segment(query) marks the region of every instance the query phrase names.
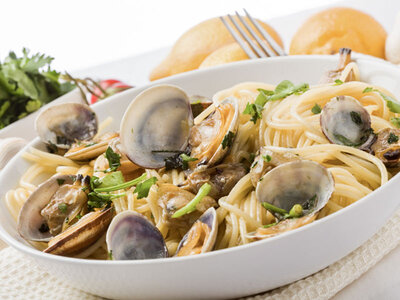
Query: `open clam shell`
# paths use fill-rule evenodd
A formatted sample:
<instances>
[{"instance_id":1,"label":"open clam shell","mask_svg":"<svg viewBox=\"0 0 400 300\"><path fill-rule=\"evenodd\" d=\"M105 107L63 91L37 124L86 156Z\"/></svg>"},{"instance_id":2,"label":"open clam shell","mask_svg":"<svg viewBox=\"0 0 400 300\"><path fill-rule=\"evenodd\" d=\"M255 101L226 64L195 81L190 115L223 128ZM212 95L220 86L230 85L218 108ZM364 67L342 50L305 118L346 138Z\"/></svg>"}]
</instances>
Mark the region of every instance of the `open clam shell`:
<instances>
[{"instance_id":1,"label":"open clam shell","mask_svg":"<svg viewBox=\"0 0 400 300\"><path fill-rule=\"evenodd\" d=\"M75 224L49 241L48 248L45 249L44 252L57 255L70 256L78 254L89 247L97 241L106 231L114 215L114 211L112 207L99 211L88 213Z\"/></svg>"},{"instance_id":2,"label":"open clam shell","mask_svg":"<svg viewBox=\"0 0 400 300\"><path fill-rule=\"evenodd\" d=\"M331 99L324 107L321 113L320 120L321 128L324 134L331 143L354 147L367 150L375 140L375 136L371 127L371 119L369 114L365 108L355 98L348 96L340 96Z\"/></svg>"},{"instance_id":3,"label":"open clam shell","mask_svg":"<svg viewBox=\"0 0 400 300\"><path fill-rule=\"evenodd\" d=\"M98 121L96 115L89 106L77 103L65 103L51 106L41 112L36 119L35 126L36 131L43 142L49 144L55 145L61 149L69 149L72 144L77 141L82 141L91 140L96 135L98 128Z\"/></svg>"},{"instance_id":4,"label":"open clam shell","mask_svg":"<svg viewBox=\"0 0 400 300\"><path fill-rule=\"evenodd\" d=\"M175 153L186 149L188 142L190 128L193 124L193 120L189 98L183 90L176 86L164 84L152 87L142 92L133 100L126 111L122 120L120 130L121 142L125 153L132 162L139 166L147 168L162 168L165 164L164 160Z\"/></svg>"},{"instance_id":5,"label":"open clam shell","mask_svg":"<svg viewBox=\"0 0 400 300\"><path fill-rule=\"evenodd\" d=\"M374 143L371 147L371 149L375 155L377 157L388 167L395 167L399 165L400 161L400 129L390 128L386 128L378 132L376 141Z\"/></svg>"},{"instance_id":6,"label":"open clam shell","mask_svg":"<svg viewBox=\"0 0 400 300\"><path fill-rule=\"evenodd\" d=\"M128 260L151 259L168 257L168 251L162 235L156 227L144 217L140 214L132 211L124 211L116 216L112 221L107 232L106 240L109 252L112 254L113 259L118 260Z\"/></svg>"},{"instance_id":7,"label":"open clam shell","mask_svg":"<svg viewBox=\"0 0 400 300\"><path fill-rule=\"evenodd\" d=\"M18 222L18 231L24 239L32 241L40 241L45 242L49 241L52 237L49 230L43 230L46 226L46 222L41 214L42 209L48 204L53 195L54 195L61 185L67 184L71 184L75 181L75 176L69 175L57 175L52 177L40 185L29 197L24 204L20 212Z\"/></svg>"},{"instance_id":8,"label":"open clam shell","mask_svg":"<svg viewBox=\"0 0 400 300\"><path fill-rule=\"evenodd\" d=\"M215 208L211 207L193 224L193 225L189 231L184 236L179 244L176 252L176 256L183 256L194 255L207 252L212 251L215 244L218 231L218 227L217 216Z\"/></svg>"},{"instance_id":9,"label":"open clam shell","mask_svg":"<svg viewBox=\"0 0 400 300\"><path fill-rule=\"evenodd\" d=\"M306 160L302 160L285 163L276 167L264 175L257 184L256 191L256 196L259 202L266 202L289 212L294 205L298 204L302 205L304 214L307 215L318 211L324 207L330 198L334 190L334 180L330 172L323 166L315 162Z\"/></svg>"},{"instance_id":10,"label":"open clam shell","mask_svg":"<svg viewBox=\"0 0 400 300\"><path fill-rule=\"evenodd\" d=\"M191 163L190 166L201 166L205 165L210 166L214 165L223 159L230 149L232 145L238 128L239 122L238 116L239 116L238 100L232 96L224 100L216 107L215 111L204 120L197 125L193 126L191 130L189 143L192 149L191 153L191 157L196 157L198 161Z\"/></svg>"}]
</instances>

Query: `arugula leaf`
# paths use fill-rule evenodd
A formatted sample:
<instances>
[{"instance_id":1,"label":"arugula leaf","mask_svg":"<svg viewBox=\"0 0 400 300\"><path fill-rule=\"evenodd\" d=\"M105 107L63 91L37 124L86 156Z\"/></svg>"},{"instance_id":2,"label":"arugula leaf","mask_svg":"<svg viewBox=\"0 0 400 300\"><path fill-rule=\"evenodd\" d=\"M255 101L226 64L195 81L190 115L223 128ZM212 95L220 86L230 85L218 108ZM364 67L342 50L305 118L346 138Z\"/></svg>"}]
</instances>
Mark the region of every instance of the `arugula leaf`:
<instances>
[{"instance_id":1,"label":"arugula leaf","mask_svg":"<svg viewBox=\"0 0 400 300\"><path fill-rule=\"evenodd\" d=\"M316 103L311 110L311 111L313 114L317 114L321 113L321 107Z\"/></svg>"},{"instance_id":2,"label":"arugula leaf","mask_svg":"<svg viewBox=\"0 0 400 300\"><path fill-rule=\"evenodd\" d=\"M120 165L120 160L121 156L117 153L116 154L110 146L109 146L106 151L105 154L106 159L108 160L109 166L109 168L104 172L112 172L116 170L121 164Z\"/></svg>"},{"instance_id":3,"label":"arugula leaf","mask_svg":"<svg viewBox=\"0 0 400 300\"><path fill-rule=\"evenodd\" d=\"M157 182L157 178L155 177L151 177L153 178L148 179L145 181L138 184L133 192L138 194L138 199L140 199L148 196L151 186Z\"/></svg>"}]
</instances>

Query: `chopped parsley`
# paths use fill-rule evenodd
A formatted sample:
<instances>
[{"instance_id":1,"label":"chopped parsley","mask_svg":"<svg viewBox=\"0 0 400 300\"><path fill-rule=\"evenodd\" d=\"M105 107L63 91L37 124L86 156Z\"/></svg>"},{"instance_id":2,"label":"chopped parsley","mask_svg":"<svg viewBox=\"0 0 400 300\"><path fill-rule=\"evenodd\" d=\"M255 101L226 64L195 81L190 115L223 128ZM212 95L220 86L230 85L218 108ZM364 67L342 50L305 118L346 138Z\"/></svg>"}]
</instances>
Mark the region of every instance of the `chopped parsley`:
<instances>
[{"instance_id":1,"label":"chopped parsley","mask_svg":"<svg viewBox=\"0 0 400 300\"><path fill-rule=\"evenodd\" d=\"M182 160L182 168L183 170L187 170L189 167L188 163L193 161L197 161L199 159L197 158L193 158L184 153L180 154L180 156Z\"/></svg>"},{"instance_id":2,"label":"chopped parsley","mask_svg":"<svg viewBox=\"0 0 400 300\"><path fill-rule=\"evenodd\" d=\"M60 203L58 206L59 211L64 214L67 212L68 207L66 203Z\"/></svg>"},{"instance_id":3,"label":"chopped parsley","mask_svg":"<svg viewBox=\"0 0 400 300\"><path fill-rule=\"evenodd\" d=\"M112 172L116 170L121 164L120 165L120 160L121 156L117 153L116 154L110 146L109 146L106 151L105 154L106 159L108 160L109 166L109 168L104 172Z\"/></svg>"},{"instance_id":4,"label":"chopped parsley","mask_svg":"<svg viewBox=\"0 0 400 300\"><path fill-rule=\"evenodd\" d=\"M222 148L224 149L228 147L231 147L232 146L235 135L233 132L229 131L224 137L222 143Z\"/></svg>"},{"instance_id":5,"label":"chopped parsley","mask_svg":"<svg viewBox=\"0 0 400 300\"><path fill-rule=\"evenodd\" d=\"M269 228L273 226L277 225L277 222L273 222L275 223L268 224L263 226L263 228Z\"/></svg>"},{"instance_id":6,"label":"chopped parsley","mask_svg":"<svg viewBox=\"0 0 400 300\"><path fill-rule=\"evenodd\" d=\"M321 113L321 109L320 105L318 105L317 103L312 107L311 112L314 114L319 114Z\"/></svg>"},{"instance_id":7,"label":"chopped parsley","mask_svg":"<svg viewBox=\"0 0 400 300\"><path fill-rule=\"evenodd\" d=\"M334 134L335 139L336 139L341 143L346 146L355 147L360 145L362 143L355 143L350 140L344 136L340 134Z\"/></svg>"},{"instance_id":8,"label":"chopped parsley","mask_svg":"<svg viewBox=\"0 0 400 300\"><path fill-rule=\"evenodd\" d=\"M57 179L57 182L59 186L63 185L65 181L65 179Z\"/></svg>"},{"instance_id":9,"label":"chopped parsley","mask_svg":"<svg viewBox=\"0 0 400 300\"><path fill-rule=\"evenodd\" d=\"M134 193L137 193L138 195L138 199L140 199L148 196L151 186L157 182L157 178L156 177L152 177L152 178L145 180L145 181L138 184L137 185L134 191Z\"/></svg>"},{"instance_id":10,"label":"chopped parsley","mask_svg":"<svg viewBox=\"0 0 400 300\"><path fill-rule=\"evenodd\" d=\"M305 210L309 210L309 211L314 209L316 204L317 196L316 194L304 203L302 204L302 208Z\"/></svg>"},{"instance_id":11,"label":"chopped parsley","mask_svg":"<svg viewBox=\"0 0 400 300\"><path fill-rule=\"evenodd\" d=\"M363 91L363 93L368 93L373 91L374 90L373 87L366 87Z\"/></svg>"},{"instance_id":12,"label":"chopped parsley","mask_svg":"<svg viewBox=\"0 0 400 300\"><path fill-rule=\"evenodd\" d=\"M251 116L250 120L254 123L256 123L258 119L262 119L262 112L266 103L270 101L274 101L281 100L293 94L301 94L309 90L309 85L305 83L297 85L294 85L290 80L284 80L276 86L275 90L273 91L262 89L258 89L259 94L253 104L247 103L245 110L244 109L243 114L247 114Z\"/></svg>"},{"instance_id":13,"label":"chopped parsley","mask_svg":"<svg viewBox=\"0 0 400 300\"><path fill-rule=\"evenodd\" d=\"M262 156L262 157L265 162L270 162L272 158L271 157L270 155L266 155Z\"/></svg>"},{"instance_id":14,"label":"chopped parsley","mask_svg":"<svg viewBox=\"0 0 400 300\"><path fill-rule=\"evenodd\" d=\"M122 197L126 195L125 193L117 194L105 194L94 192L92 192L88 194L89 199L87 203L90 208L98 208L109 207L111 204L112 200L118 198Z\"/></svg>"},{"instance_id":15,"label":"chopped parsley","mask_svg":"<svg viewBox=\"0 0 400 300\"><path fill-rule=\"evenodd\" d=\"M90 147L97 144L95 143L97 142L94 142L90 143L84 146L85 148Z\"/></svg>"},{"instance_id":16,"label":"chopped parsley","mask_svg":"<svg viewBox=\"0 0 400 300\"><path fill-rule=\"evenodd\" d=\"M390 121L396 128L400 128L400 118L398 117L392 117L390 120Z\"/></svg>"},{"instance_id":17,"label":"chopped parsley","mask_svg":"<svg viewBox=\"0 0 400 300\"><path fill-rule=\"evenodd\" d=\"M342 85L344 82L342 80L338 79L335 80L335 85Z\"/></svg>"},{"instance_id":18,"label":"chopped parsley","mask_svg":"<svg viewBox=\"0 0 400 300\"><path fill-rule=\"evenodd\" d=\"M109 260L113 260L113 256L112 251L111 249L108 253L108 256Z\"/></svg>"},{"instance_id":19,"label":"chopped parsley","mask_svg":"<svg viewBox=\"0 0 400 300\"><path fill-rule=\"evenodd\" d=\"M388 140L387 140L389 144L392 144L398 142L399 138L398 136L391 132L389 135Z\"/></svg>"},{"instance_id":20,"label":"chopped parsley","mask_svg":"<svg viewBox=\"0 0 400 300\"><path fill-rule=\"evenodd\" d=\"M172 218L178 218L190 213L196 210L197 205L204 197L208 195L211 190L211 185L207 183L204 183L200 188L198 192L194 198L188 203L183 207L175 212L172 216Z\"/></svg>"},{"instance_id":21,"label":"chopped parsley","mask_svg":"<svg viewBox=\"0 0 400 300\"><path fill-rule=\"evenodd\" d=\"M350 113L352 121L356 124L358 125L362 125L363 123L363 122L359 113L354 111L351 111Z\"/></svg>"}]
</instances>

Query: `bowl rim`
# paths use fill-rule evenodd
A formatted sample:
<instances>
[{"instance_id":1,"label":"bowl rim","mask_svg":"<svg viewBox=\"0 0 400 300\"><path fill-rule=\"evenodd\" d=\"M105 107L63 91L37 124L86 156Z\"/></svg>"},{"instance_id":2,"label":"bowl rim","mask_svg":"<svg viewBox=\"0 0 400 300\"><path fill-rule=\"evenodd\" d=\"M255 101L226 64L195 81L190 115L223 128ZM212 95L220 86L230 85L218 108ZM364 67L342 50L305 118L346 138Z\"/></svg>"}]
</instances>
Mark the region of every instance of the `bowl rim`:
<instances>
[{"instance_id":1,"label":"bowl rim","mask_svg":"<svg viewBox=\"0 0 400 300\"><path fill-rule=\"evenodd\" d=\"M203 259L243 250L248 248L259 247L264 244L279 240L300 232L311 230L317 225L332 221L331 219L353 211L359 206L369 201L382 191L390 186L400 178L400 172L391 178L384 185L379 187L366 196L342 209L323 218L301 227L266 239L251 243L209 252L198 255L183 257L172 257L156 259L132 260L97 260L82 258L67 257L45 253L33 247L23 243L15 239L0 225L0 236L6 243L20 251L39 259L46 259L55 262L74 264L85 264L110 267L115 266L147 265L172 263L192 260ZM248 65L257 64L268 64L268 62L283 61L319 60L326 62L336 61L338 57L330 55L298 55L294 56L276 57L262 59L241 61L232 63L183 73L175 75L132 88L112 96L108 101L102 101L97 103L92 106L94 110L116 100L123 95L161 83L190 76L195 73L200 74L207 73L214 70L226 70L238 68ZM18 154L13 157L7 165L0 173L0 180L8 173L12 171L11 168L17 161L22 159L21 154L31 147L36 147L41 144L40 139L37 137L23 148ZM400 74L400 68L386 61L365 55L355 54L355 61L361 60L376 63L391 68Z\"/></svg>"}]
</instances>

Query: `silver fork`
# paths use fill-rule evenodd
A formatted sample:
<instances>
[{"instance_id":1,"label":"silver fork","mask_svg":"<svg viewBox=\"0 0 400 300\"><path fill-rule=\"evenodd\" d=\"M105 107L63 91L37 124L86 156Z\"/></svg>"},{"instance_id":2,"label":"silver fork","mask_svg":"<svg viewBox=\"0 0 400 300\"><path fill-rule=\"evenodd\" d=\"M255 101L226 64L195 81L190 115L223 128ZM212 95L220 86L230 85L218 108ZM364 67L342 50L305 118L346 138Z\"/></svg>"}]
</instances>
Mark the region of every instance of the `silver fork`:
<instances>
[{"instance_id":1,"label":"silver fork","mask_svg":"<svg viewBox=\"0 0 400 300\"><path fill-rule=\"evenodd\" d=\"M227 16L231 23L231 24L223 17L219 17L225 26L234 38L249 57L251 59L263 58L266 57L283 56L287 55L285 52L276 42L252 16L244 9L243 9L247 17L250 22L246 20L236 11L236 15L241 24L245 27L248 33L244 30L242 26L229 14ZM258 33L258 34L253 30L249 23L252 23ZM260 34L264 38L262 39L259 35Z\"/></svg>"}]
</instances>

